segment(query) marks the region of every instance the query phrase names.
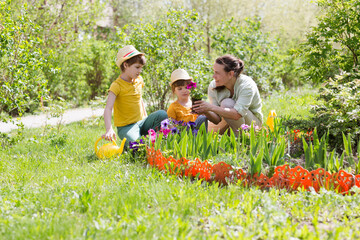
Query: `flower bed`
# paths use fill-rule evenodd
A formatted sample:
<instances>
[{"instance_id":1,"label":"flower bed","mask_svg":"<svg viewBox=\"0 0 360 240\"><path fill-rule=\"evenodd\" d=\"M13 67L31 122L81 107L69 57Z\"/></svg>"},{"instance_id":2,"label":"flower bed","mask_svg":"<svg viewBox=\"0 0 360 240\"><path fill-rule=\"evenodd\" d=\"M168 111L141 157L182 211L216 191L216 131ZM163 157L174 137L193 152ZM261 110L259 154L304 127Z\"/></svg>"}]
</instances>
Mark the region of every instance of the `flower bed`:
<instances>
[{"instance_id":1,"label":"flower bed","mask_svg":"<svg viewBox=\"0 0 360 240\"><path fill-rule=\"evenodd\" d=\"M319 193L320 188L324 188L328 190L333 190L342 194L349 194L354 192L351 189L355 186L360 187L360 175L354 175L342 170L338 172L331 174L322 168L310 171L298 166L291 168L287 164L276 167L273 176L270 178L262 174L257 174L251 175L240 169L236 169L224 162L217 163L213 165L207 161L200 161L197 157L194 161L184 158L176 159L171 156L167 158L160 152L162 151L147 147L147 160L150 165L157 168L158 170L184 177L188 177L194 179L202 179L208 182L217 182L221 185L227 185L233 183L237 183L244 187L257 186L261 189L267 189L273 187L280 189L285 189L289 191L295 191L302 189L309 191L312 189Z\"/></svg>"}]
</instances>

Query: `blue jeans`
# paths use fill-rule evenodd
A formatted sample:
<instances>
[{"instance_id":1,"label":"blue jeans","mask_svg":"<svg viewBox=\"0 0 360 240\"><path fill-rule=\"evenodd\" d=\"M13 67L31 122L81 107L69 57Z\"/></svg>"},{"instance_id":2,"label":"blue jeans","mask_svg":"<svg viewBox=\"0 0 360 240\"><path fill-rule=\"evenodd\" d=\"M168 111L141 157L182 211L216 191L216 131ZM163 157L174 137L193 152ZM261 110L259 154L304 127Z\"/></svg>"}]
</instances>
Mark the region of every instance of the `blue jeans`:
<instances>
[{"instance_id":1,"label":"blue jeans","mask_svg":"<svg viewBox=\"0 0 360 240\"><path fill-rule=\"evenodd\" d=\"M202 124L205 124L205 128L207 132L208 126L208 121L206 117L207 116L201 115L199 115L195 121L195 128L198 129L199 129Z\"/></svg>"},{"instance_id":2,"label":"blue jeans","mask_svg":"<svg viewBox=\"0 0 360 240\"><path fill-rule=\"evenodd\" d=\"M161 122L166 119L168 118L166 111L162 110L161 110L151 113L151 114L142 120L139 121L135 123L120 127L117 127L117 129L118 135L120 139L127 138L127 142L126 140L127 146L129 141L135 141L141 137L141 136L146 135L148 134L148 130L152 129L157 130L155 131L160 130Z\"/></svg>"}]
</instances>

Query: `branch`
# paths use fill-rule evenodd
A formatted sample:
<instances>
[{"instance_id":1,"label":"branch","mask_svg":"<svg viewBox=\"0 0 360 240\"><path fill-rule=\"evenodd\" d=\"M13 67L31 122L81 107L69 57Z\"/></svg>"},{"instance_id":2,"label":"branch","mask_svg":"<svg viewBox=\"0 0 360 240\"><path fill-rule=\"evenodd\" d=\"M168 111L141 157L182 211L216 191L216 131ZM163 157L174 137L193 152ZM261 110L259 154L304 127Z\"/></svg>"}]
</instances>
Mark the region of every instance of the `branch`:
<instances>
[{"instance_id":1,"label":"branch","mask_svg":"<svg viewBox=\"0 0 360 240\"><path fill-rule=\"evenodd\" d=\"M64 7L66 4L66 2L64 1L61 6L61 8L59 14L51 25L49 29L50 31L57 23L57 22L61 16L62 13L64 9Z\"/></svg>"}]
</instances>

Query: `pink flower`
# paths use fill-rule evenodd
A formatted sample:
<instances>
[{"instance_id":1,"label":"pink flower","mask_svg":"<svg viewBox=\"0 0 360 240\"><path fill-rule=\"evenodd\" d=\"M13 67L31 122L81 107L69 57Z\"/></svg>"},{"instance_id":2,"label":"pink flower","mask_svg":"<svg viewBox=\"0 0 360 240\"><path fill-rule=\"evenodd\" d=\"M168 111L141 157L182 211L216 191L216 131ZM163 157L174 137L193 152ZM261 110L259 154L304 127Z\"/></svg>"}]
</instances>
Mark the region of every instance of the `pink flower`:
<instances>
[{"instance_id":1,"label":"pink flower","mask_svg":"<svg viewBox=\"0 0 360 240\"><path fill-rule=\"evenodd\" d=\"M156 130L150 129L149 128L148 133L150 137L151 142L154 143L155 143L157 135L155 131Z\"/></svg>"},{"instance_id":2,"label":"pink flower","mask_svg":"<svg viewBox=\"0 0 360 240\"><path fill-rule=\"evenodd\" d=\"M195 82L191 81L186 87L187 89L191 89L194 88L194 90L197 86L197 84Z\"/></svg>"},{"instance_id":3,"label":"pink flower","mask_svg":"<svg viewBox=\"0 0 360 240\"><path fill-rule=\"evenodd\" d=\"M162 128L160 131L160 133L161 131L166 138L171 131L171 129L167 128Z\"/></svg>"},{"instance_id":4,"label":"pink flower","mask_svg":"<svg viewBox=\"0 0 360 240\"><path fill-rule=\"evenodd\" d=\"M245 131L250 129L250 126L245 124L242 124L241 126L242 130L246 130Z\"/></svg>"}]
</instances>

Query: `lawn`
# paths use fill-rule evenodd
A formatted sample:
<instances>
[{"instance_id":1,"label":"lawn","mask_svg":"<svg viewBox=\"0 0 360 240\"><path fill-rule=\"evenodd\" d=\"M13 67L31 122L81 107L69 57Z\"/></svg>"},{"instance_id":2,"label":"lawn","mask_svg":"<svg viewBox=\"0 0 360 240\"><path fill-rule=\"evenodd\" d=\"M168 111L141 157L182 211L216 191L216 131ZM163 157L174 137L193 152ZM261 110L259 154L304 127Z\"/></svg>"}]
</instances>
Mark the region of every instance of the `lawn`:
<instances>
[{"instance_id":1,"label":"lawn","mask_svg":"<svg viewBox=\"0 0 360 240\"><path fill-rule=\"evenodd\" d=\"M224 187L204 182L180 178L173 175L167 175L151 167L138 162L131 162L127 153L115 160L100 160L95 156L93 147L96 140L105 130L102 119L92 119L60 127L60 132L55 128L46 128L26 130L22 141L12 147L0 150L0 239L220 239L224 238L237 239L360 239L360 200L357 194L344 196L333 191L321 190L319 194L311 191L288 192L284 190L270 189L264 192L255 187L245 188L235 184ZM311 104L315 102L315 91L311 90L275 94L264 101L264 116L271 109L275 109L279 115L307 115Z\"/></svg>"}]
</instances>

